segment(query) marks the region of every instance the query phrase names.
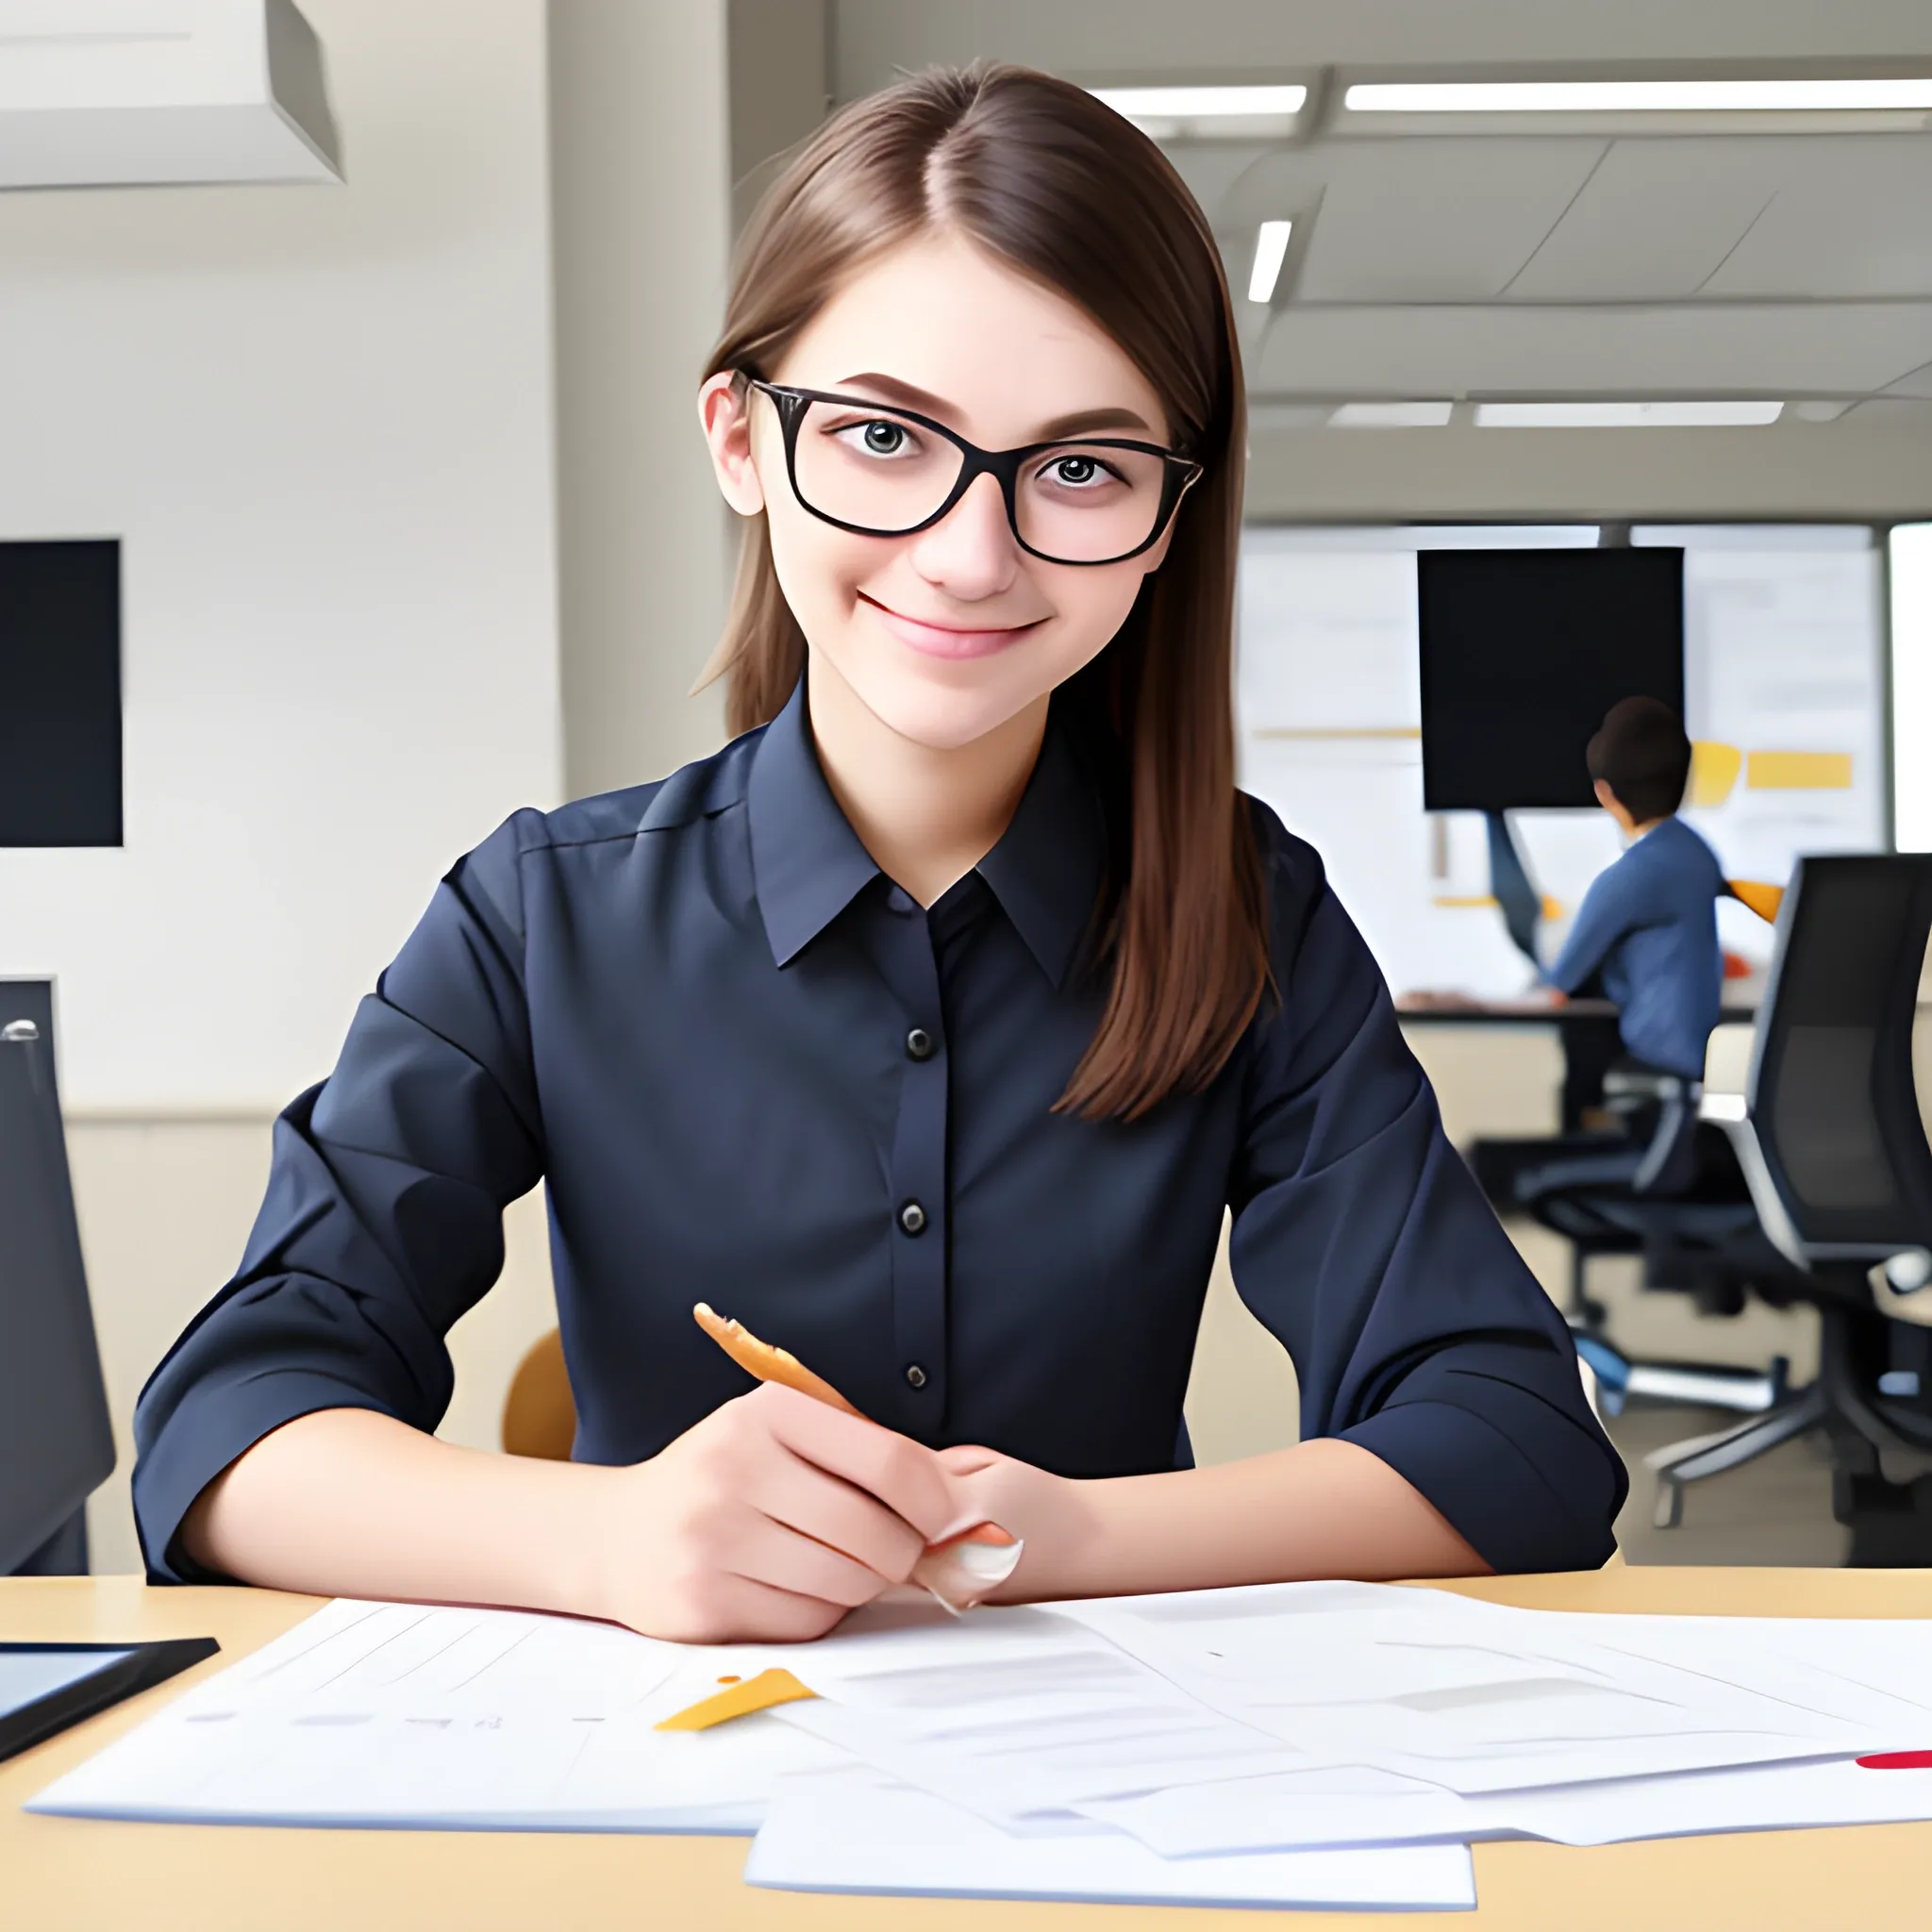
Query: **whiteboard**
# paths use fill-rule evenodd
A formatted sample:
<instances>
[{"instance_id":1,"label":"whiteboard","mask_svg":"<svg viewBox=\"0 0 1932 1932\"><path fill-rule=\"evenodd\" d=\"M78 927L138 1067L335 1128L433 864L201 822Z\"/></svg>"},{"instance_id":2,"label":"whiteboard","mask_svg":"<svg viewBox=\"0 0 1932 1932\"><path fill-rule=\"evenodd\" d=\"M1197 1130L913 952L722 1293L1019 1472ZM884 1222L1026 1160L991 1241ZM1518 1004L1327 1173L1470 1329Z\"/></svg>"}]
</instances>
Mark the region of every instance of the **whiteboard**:
<instances>
[{"instance_id":1,"label":"whiteboard","mask_svg":"<svg viewBox=\"0 0 1932 1932\"><path fill-rule=\"evenodd\" d=\"M1242 539L1238 623L1238 712L1241 782L1322 852L1334 884L1395 990L1448 986L1492 998L1523 991L1532 977L1488 898L1487 840L1479 814L1423 812L1415 553L1422 548L1594 547L1596 525L1251 528ZM1699 762L1707 802L1688 806L1685 816L1715 847L1728 875L1783 884L1799 854L1884 849L1889 789L1880 557L1872 529L1861 525L1651 525L1632 530L1632 543L1681 546L1685 551L1687 726L1714 749ZM1557 941L1591 881L1622 849L1608 815L1590 810L1511 814L1530 872L1557 912L1549 937ZM1720 907L1724 944L1759 962L1769 957L1771 930L1740 906Z\"/></svg>"}]
</instances>

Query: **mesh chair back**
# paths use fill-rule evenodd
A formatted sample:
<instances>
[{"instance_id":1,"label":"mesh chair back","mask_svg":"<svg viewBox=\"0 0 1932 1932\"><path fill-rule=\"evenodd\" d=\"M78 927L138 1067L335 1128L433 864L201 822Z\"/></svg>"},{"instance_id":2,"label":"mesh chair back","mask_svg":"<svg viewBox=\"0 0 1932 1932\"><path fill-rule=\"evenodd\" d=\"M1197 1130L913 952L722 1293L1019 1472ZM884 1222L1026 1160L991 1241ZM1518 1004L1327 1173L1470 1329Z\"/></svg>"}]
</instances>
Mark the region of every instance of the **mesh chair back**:
<instances>
[{"instance_id":1,"label":"mesh chair back","mask_svg":"<svg viewBox=\"0 0 1932 1932\"><path fill-rule=\"evenodd\" d=\"M1780 908L1776 949L1761 1013L1748 1094L1749 1112L1767 1168L1801 1242L1808 1248L1888 1252L1932 1243L1932 1154L1921 1120L1913 1080L1911 1043L1920 974L1932 927L1932 855L1864 855L1801 858Z\"/></svg>"},{"instance_id":2,"label":"mesh chair back","mask_svg":"<svg viewBox=\"0 0 1932 1932\"><path fill-rule=\"evenodd\" d=\"M54 1084L51 1044L36 1021L0 1017L0 1576L12 1573L55 1534L113 1469L114 1446L83 1267Z\"/></svg>"}]
</instances>

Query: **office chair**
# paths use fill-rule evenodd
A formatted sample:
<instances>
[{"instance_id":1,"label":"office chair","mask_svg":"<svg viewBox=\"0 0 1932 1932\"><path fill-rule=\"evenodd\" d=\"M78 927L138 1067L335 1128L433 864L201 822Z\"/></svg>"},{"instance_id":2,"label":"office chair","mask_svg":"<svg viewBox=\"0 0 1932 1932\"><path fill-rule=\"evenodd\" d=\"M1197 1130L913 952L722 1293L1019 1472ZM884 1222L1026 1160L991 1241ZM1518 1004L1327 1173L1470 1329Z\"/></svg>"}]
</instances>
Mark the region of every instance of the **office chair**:
<instances>
[{"instance_id":1,"label":"office chair","mask_svg":"<svg viewBox=\"0 0 1932 1932\"><path fill-rule=\"evenodd\" d=\"M49 1043L40 1019L17 1016L0 1025L0 1574L86 1574L87 1558L84 1507L87 1497L114 1468L115 1451L74 1210Z\"/></svg>"},{"instance_id":2,"label":"office chair","mask_svg":"<svg viewBox=\"0 0 1932 1932\"><path fill-rule=\"evenodd\" d=\"M1818 1376L1744 1424L1656 1452L1658 1526L1678 1523L1684 1487L1750 1461L1781 1442L1818 1429L1834 1448L1834 1515L1854 1528L1853 1563L1925 1562L1932 1548L1932 1414L1890 1394L1894 1304L1932 1291L1932 1158L1912 1074L1912 1036L1921 975L1932 929L1932 855L1889 855L1803 858L1778 913L1776 950L1741 1091L1708 1081L1699 1111L1729 1137L1762 1235L1787 1265L1775 1297L1811 1301L1822 1317Z\"/></svg>"},{"instance_id":3,"label":"office chair","mask_svg":"<svg viewBox=\"0 0 1932 1932\"><path fill-rule=\"evenodd\" d=\"M1586 1264L1599 1254L1642 1255L1646 1288L1688 1291L1707 1314L1737 1314L1750 1290L1781 1305L1796 1297L1805 1278L1765 1237L1742 1175L1719 1129L1700 1118L1700 1083L1667 1074L1619 1070L1606 1078L1607 1099L1638 1124L1623 1140L1609 1140L1594 1155L1555 1145L1545 1165L1524 1167L1515 1178L1511 1203L1571 1243L1573 1274L1571 1322L1577 1347L1600 1378L1606 1410L1615 1415L1631 1397L1760 1412L1782 1400L1789 1363L1778 1357L1764 1371L1687 1361L1638 1361L1626 1357L1603 1332L1606 1312L1585 1293Z\"/></svg>"},{"instance_id":4,"label":"office chair","mask_svg":"<svg viewBox=\"0 0 1932 1932\"><path fill-rule=\"evenodd\" d=\"M541 1337L523 1356L508 1391L501 1424L502 1446L507 1454L556 1460L571 1460L576 1428L576 1411L558 1329L553 1328Z\"/></svg>"}]
</instances>

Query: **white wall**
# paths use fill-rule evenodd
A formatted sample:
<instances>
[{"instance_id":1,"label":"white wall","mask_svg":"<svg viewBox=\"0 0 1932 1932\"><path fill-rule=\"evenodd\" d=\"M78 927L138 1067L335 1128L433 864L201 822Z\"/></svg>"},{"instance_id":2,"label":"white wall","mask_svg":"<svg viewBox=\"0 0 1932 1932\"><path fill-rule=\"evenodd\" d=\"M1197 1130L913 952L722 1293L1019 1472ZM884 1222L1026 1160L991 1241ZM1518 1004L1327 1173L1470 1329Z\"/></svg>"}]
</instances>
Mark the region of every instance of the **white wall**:
<instances>
[{"instance_id":1,"label":"white wall","mask_svg":"<svg viewBox=\"0 0 1932 1932\"><path fill-rule=\"evenodd\" d=\"M1896 844L1902 851L1932 851L1932 768L1924 755L1932 731L1932 522L1896 528L1890 535L1889 569L1891 612L1892 699Z\"/></svg>"},{"instance_id":2,"label":"white wall","mask_svg":"<svg viewBox=\"0 0 1932 1932\"><path fill-rule=\"evenodd\" d=\"M124 541L126 845L116 851L0 851L0 973L57 975L63 1090L74 1113L270 1112L329 1068L354 1005L407 933L448 863L519 803L555 803L561 784L555 542L544 25L541 0L302 0L325 49L349 178L343 187L231 187L0 194L0 538L115 536Z\"/></svg>"}]
</instances>

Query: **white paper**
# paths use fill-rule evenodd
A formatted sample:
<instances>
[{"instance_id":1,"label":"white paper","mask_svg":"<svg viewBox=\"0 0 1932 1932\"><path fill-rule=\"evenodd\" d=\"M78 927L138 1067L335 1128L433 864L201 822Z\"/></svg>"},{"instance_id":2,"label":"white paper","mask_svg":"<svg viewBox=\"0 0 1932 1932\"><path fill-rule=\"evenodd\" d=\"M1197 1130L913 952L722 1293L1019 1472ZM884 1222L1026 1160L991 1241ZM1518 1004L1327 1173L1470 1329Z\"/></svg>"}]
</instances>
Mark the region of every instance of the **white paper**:
<instances>
[{"instance_id":1,"label":"white paper","mask_svg":"<svg viewBox=\"0 0 1932 1932\"><path fill-rule=\"evenodd\" d=\"M1010 1831L1030 1829L1033 1814L1063 1807L1078 1799L1304 1766L1310 1760L1290 1745L1210 1708L1080 1623L1047 1609L978 1610L955 1630L924 1634L913 1629L816 1647L821 1654L791 1662L824 1700L787 1705L772 1714L783 1723Z\"/></svg>"},{"instance_id":2,"label":"white paper","mask_svg":"<svg viewBox=\"0 0 1932 1932\"><path fill-rule=\"evenodd\" d=\"M1438 1591L1369 1585L1303 1584L1096 1602L1060 1607L1207 1705L1292 1745L1317 1763L1371 1765L1467 1794L1919 1747L1932 1724L1923 1694L1926 1668L1913 1669L1903 1693L1842 1669L1843 1628L1796 1620L1612 1618L1519 1610ZM1887 1656L1907 1654L1911 1640L1894 1635ZM1922 1653L1932 1663L1932 1645L1918 1625Z\"/></svg>"},{"instance_id":3,"label":"white paper","mask_svg":"<svg viewBox=\"0 0 1932 1932\"><path fill-rule=\"evenodd\" d=\"M948 1615L930 1604L870 1606L816 1644L685 1648L582 1620L454 1607L337 1603L221 1674L199 1684L36 1799L31 1808L118 1817L295 1824L561 1829L755 1829L778 1777L863 1763L1011 1835L1056 1836L1076 1816L1162 1849L1218 1854L1262 1840L1297 1846L1524 1833L1584 1841L1664 1831L1843 1822L1846 1806L1917 1816L1923 1779L1889 1772L1884 1792L1819 1759L1932 1746L1932 1634L1924 1623L1600 1617L1524 1611L1435 1591L1361 1585L1297 1585ZM655 1724L733 1678L787 1667L822 1696L696 1733L658 1733ZM1742 1777L1757 1763L1812 1767L1780 1784ZM1690 1772L1739 1773L1737 1781L1691 1785Z\"/></svg>"},{"instance_id":4,"label":"white paper","mask_svg":"<svg viewBox=\"0 0 1932 1932\"><path fill-rule=\"evenodd\" d=\"M1873 1770L1840 1759L1588 1784L1470 1797L1377 1773L1309 1773L1185 1787L1079 1806L1079 1814L1129 1833L1158 1855L1180 1858L1275 1849L1531 1838L1575 1845L1738 1831L1932 1820L1932 1770Z\"/></svg>"},{"instance_id":5,"label":"white paper","mask_svg":"<svg viewBox=\"0 0 1932 1932\"><path fill-rule=\"evenodd\" d=\"M657 1642L603 1624L504 1611L342 1601L333 1603L260 1651L192 1690L35 1798L27 1808L75 1815L176 1821L407 1827L753 1831L776 1776L846 1760L760 1714L699 1733L657 1732L656 1722L716 1687L713 1654Z\"/></svg>"},{"instance_id":6,"label":"white paper","mask_svg":"<svg viewBox=\"0 0 1932 1932\"><path fill-rule=\"evenodd\" d=\"M743 1876L749 1885L798 1890L1232 1907L1376 1909L1471 1909L1475 1904L1473 1868L1465 1846L1261 1854L1249 1857L1165 1859L1112 1831L1016 1838L923 1791L859 1776L783 1780L747 1859Z\"/></svg>"}]
</instances>

